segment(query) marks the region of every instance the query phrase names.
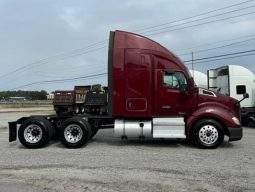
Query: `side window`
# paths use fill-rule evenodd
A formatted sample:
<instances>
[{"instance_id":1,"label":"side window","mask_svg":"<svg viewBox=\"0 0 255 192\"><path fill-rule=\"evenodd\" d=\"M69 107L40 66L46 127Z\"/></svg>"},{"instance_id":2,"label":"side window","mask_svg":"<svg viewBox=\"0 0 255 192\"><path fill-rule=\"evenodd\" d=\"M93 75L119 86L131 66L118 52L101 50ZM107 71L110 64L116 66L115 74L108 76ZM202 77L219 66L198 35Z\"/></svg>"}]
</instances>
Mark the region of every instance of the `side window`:
<instances>
[{"instance_id":1,"label":"side window","mask_svg":"<svg viewBox=\"0 0 255 192\"><path fill-rule=\"evenodd\" d=\"M179 72L169 73L171 72L164 72L163 81L163 85L169 87L177 89L183 89L183 87L186 91L187 89L187 80L183 73Z\"/></svg>"},{"instance_id":2,"label":"side window","mask_svg":"<svg viewBox=\"0 0 255 192\"><path fill-rule=\"evenodd\" d=\"M172 86L173 82L172 84L173 81L173 77L172 74L165 72L163 78L163 82L164 86Z\"/></svg>"},{"instance_id":3,"label":"side window","mask_svg":"<svg viewBox=\"0 0 255 192\"><path fill-rule=\"evenodd\" d=\"M236 94L242 94L246 93L246 86L244 85L237 85L236 88Z\"/></svg>"}]
</instances>

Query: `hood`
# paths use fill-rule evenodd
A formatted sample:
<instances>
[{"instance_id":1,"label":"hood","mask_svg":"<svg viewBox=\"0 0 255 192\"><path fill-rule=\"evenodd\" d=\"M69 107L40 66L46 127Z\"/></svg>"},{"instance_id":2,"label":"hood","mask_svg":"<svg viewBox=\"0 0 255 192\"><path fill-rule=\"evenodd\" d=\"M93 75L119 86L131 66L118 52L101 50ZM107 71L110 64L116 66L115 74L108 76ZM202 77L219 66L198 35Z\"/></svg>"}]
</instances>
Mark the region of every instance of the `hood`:
<instances>
[{"instance_id":1,"label":"hood","mask_svg":"<svg viewBox=\"0 0 255 192\"><path fill-rule=\"evenodd\" d=\"M206 89L202 88L198 88L198 105L199 105L207 103L215 102L228 110L234 111L235 112L237 116L239 116L240 110L240 108L238 104L237 105L238 100L235 99L226 95Z\"/></svg>"}]
</instances>

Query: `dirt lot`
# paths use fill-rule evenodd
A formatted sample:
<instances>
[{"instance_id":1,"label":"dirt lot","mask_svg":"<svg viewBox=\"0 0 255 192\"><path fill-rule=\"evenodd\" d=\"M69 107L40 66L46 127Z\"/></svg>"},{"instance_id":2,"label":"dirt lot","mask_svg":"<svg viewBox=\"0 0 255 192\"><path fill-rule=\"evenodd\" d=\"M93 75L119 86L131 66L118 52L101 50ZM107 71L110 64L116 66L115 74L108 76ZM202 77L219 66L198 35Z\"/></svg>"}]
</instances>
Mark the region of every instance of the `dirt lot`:
<instances>
[{"instance_id":1,"label":"dirt lot","mask_svg":"<svg viewBox=\"0 0 255 192\"><path fill-rule=\"evenodd\" d=\"M215 150L203 150L195 148L184 141L168 140L146 140L142 141L134 140L123 141L118 138L114 138L111 130L100 130L98 134L91 140L87 146L79 149L66 149L59 142L54 142L50 144L45 148L33 150L24 148L19 142L8 143L8 130L3 128L0 131L0 192L24 192L65 191L69 192L92 191L145 191L149 192L162 191L179 191L184 192L188 191L209 192L251 192L255 191L255 128L244 128L244 137L241 141L229 143L225 141L222 146ZM19 117L34 114L43 114L52 113L52 111L28 111L18 112L8 112L0 113L0 121L2 127L7 125L7 121L15 120Z\"/></svg>"}]
</instances>

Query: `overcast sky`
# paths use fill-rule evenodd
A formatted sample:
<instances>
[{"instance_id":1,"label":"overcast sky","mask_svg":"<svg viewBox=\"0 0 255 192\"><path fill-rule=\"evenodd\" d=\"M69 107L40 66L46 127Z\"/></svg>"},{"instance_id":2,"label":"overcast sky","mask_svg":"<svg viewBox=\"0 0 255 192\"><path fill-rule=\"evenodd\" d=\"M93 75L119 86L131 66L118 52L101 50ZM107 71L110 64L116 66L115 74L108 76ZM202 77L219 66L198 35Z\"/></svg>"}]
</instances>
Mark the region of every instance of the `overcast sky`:
<instances>
[{"instance_id":1,"label":"overcast sky","mask_svg":"<svg viewBox=\"0 0 255 192\"><path fill-rule=\"evenodd\" d=\"M0 87L0 91L11 90L16 88L26 90L39 90L44 89L48 91L59 89L72 89L74 85L83 85L97 83L107 84L107 76L102 76L77 80L47 83L42 81L70 79L105 73L107 72L107 41L110 30L124 30L139 33L157 41L180 57L184 61L190 60L193 51L194 60L206 57L249 51L243 54L235 54L227 56L235 58L224 59L217 57L211 62L194 61L194 69L205 73L209 69L230 64L237 64L248 68L255 73L255 52L251 51L255 49L255 0L150 0L128 0L124 1L112 0L72 0L0 0Z\"/></svg>"}]
</instances>

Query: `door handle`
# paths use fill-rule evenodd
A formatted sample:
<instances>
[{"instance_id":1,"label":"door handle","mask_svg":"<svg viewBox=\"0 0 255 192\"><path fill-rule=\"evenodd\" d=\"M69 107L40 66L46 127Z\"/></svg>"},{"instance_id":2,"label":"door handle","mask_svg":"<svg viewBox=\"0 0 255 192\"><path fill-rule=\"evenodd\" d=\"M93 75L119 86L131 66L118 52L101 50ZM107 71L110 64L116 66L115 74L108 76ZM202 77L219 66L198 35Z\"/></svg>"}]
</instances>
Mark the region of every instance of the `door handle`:
<instances>
[{"instance_id":1,"label":"door handle","mask_svg":"<svg viewBox=\"0 0 255 192\"><path fill-rule=\"evenodd\" d=\"M128 105L129 109L133 108L132 107L132 102L129 102Z\"/></svg>"},{"instance_id":2,"label":"door handle","mask_svg":"<svg viewBox=\"0 0 255 192\"><path fill-rule=\"evenodd\" d=\"M160 107L163 109L170 110L171 108L172 107L168 105L164 105Z\"/></svg>"}]
</instances>

